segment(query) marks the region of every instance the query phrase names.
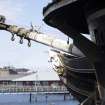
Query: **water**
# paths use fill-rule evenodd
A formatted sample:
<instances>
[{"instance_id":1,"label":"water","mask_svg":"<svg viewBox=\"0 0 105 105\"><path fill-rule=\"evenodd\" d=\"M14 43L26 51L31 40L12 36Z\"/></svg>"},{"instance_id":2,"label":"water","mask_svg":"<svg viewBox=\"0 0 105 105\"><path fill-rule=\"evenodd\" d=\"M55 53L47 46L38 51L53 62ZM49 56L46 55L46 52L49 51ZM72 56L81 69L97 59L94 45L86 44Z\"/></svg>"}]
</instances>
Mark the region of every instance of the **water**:
<instances>
[{"instance_id":1,"label":"water","mask_svg":"<svg viewBox=\"0 0 105 105\"><path fill-rule=\"evenodd\" d=\"M31 98L31 103L30 100L30 95L31 94L27 93L22 94L24 93L19 94L13 93L15 94L11 93L13 94L8 94L4 93L6 94L1 93L0 96L0 105L78 105L79 103L78 102L74 100L69 100L71 99L67 96L65 101L64 99L64 95L47 95L46 97L46 94L38 94L40 95L33 94Z\"/></svg>"}]
</instances>

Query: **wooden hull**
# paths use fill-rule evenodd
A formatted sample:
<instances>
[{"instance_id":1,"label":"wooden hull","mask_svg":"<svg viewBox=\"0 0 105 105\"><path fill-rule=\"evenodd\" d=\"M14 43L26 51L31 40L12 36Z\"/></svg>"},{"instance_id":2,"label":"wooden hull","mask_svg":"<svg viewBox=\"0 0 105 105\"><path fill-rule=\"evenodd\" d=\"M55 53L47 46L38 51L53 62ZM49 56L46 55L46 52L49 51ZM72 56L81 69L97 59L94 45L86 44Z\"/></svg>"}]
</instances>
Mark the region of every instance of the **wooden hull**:
<instances>
[{"instance_id":1,"label":"wooden hull","mask_svg":"<svg viewBox=\"0 0 105 105\"><path fill-rule=\"evenodd\" d=\"M86 57L78 57L67 55L67 56L64 54L53 52L56 54L50 57L52 57L54 59L52 60L53 68L57 73L59 76L61 80L67 88L72 95L79 101L82 102L90 97L94 95L95 91L96 82L95 71L92 67L92 65L91 65ZM89 102L92 101L93 103L93 99L89 100Z\"/></svg>"},{"instance_id":2,"label":"wooden hull","mask_svg":"<svg viewBox=\"0 0 105 105\"><path fill-rule=\"evenodd\" d=\"M62 63L64 66L64 72L67 71L66 75L70 74L70 76L66 79L68 80L69 79L71 85L71 81L73 81L74 79L71 80L71 70L73 74L73 75L78 73L78 78L80 78L76 80L86 81L84 82L82 83L85 84L85 82L88 84L88 86L91 86L89 81L89 84L87 82L87 80L91 80L93 83L92 87L96 87L96 89L92 89L99 95L95 95L95 100L97 105L97 101L100 105L104 105L105 103L105 59L105 39L104 35L105 31L105 22L104 24L105 18L105 2L101 0L100 1L98 0L53 0L52 2L45 7L43 11L44 19L45 23L55 28L56 28L62 32L66 35L73 39L73 42L76 47L89 59L89 62L91 62L95 69L95 73L94 70L90 70L93 69L88 67L91 67L90 63L87 62L86 64L85 60L83 63L79 58L76 63L76 60L73 61L73 60L69 62L67 59L63 58L63 63ZM91 40L93 41L88 40L88 38L84 36L83 35L82 33L91 35ZM93 104L86 103L87 102L88 102L90 98L91 100L90 95L86 101L85 99L85 102L86 104L81 104L84 105L95 105L92 103ZM86 75L86 79L85 80L84 75ZM97 78L96 80L95 78L95 74ZM84 65L84 63L85 61L86 65ZM81 88L78 85L79 89ZM88 66L85 68L83 67ZM70 73L67 72L70 71ZM72 77L74 78L75 76ZM79 64L80 62L80 66ZM96 82L97 80L97 84Z\"/></svg>"}]
</instances>

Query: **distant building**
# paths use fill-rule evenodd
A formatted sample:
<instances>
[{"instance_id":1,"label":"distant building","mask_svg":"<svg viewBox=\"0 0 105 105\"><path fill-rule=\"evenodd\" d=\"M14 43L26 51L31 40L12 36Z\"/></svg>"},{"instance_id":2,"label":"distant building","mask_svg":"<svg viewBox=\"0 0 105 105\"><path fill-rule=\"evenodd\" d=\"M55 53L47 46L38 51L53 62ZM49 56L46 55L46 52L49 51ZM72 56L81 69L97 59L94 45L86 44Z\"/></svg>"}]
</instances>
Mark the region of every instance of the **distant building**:
<instances>
[{"instance_id":1,"label":"distant building","mask_svg":"<svg viewBox=\"0 0 105 105\"><path fill-rule=\"evenodd\" d=\"M6 67L1 68L1 72L2 70L9 71L10 74L25 74L29 72L31 70L24 68L17 68L9 66L4 66Z\"/></svg>"},{"instance_id":2,"label":"distant building","mask_svg":"<svg viewBox=\"0 0 105 105\"><path fill-rule=\"evenodd\" d=\"M11 70L4 67L5 68L0 68L0 76L3 76L11 74L17 74L17 72L12 69Z\"/></svg>"}]
</instances>

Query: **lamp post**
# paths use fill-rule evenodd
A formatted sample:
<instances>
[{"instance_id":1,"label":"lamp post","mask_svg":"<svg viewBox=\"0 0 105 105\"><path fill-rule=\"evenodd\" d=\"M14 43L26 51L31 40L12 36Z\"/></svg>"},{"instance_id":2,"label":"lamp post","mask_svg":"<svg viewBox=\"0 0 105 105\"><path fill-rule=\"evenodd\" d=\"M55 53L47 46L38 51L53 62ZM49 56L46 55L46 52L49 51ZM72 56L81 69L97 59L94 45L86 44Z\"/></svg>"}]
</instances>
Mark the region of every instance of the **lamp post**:
<instances>
[{"instance_id":1,"label":"lamp post","mask_svg":"<svg viewBox=\"0 0 105 105\"><path fill-rule=\"evenodd\" d=\"M36 92L35 98L35 102L37 102L37 91L38 91L37 87L38 77L38 73L37 75L38 71L36 69L36 73L35 71L36 75L35 79L36 77L35 84L35 94Z\"/></svg>"},{"instance_id":2,"label":"lamp post","mask_svg":"<svg viewBox=\"0 0 105 105\"><path fill-rule=\"evenodd\" d=\"M36 74L35 77L35 82L34 80L35 87L33 91L35 91L36 95L35 96L35 102L37 102L37 83L38 77L37 72L39 71L34 71L36 72L32 72ZM31 104L32 100L32 93L30 91L30 98L29 99Z\"/></svg>"}]
</instances>

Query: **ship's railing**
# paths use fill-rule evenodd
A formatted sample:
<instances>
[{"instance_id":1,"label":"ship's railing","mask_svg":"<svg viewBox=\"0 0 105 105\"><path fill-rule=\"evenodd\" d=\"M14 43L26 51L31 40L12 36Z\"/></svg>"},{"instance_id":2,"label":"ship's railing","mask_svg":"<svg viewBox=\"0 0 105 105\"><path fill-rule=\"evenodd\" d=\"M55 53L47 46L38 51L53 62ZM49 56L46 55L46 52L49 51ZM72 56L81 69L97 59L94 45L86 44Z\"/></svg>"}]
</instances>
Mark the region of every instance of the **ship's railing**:
<instances>
[{"instance_id":1,"label":"ship's railing","mask_svg":"<svg viewBox=\"0 0 105 105\"><path fill-rule=\"evenodd\" d=\"M52 2L48 3L48 5L46 7L44 7L43 12L44 15L46 15L46 13L45 13L48 9L50 12L56 9L62 7L63 5L67 5L67 4L77 1L77 0L52 0ZM48 14L48 13L47 14Z\"/></svg>"},{"instance_id":2,"label":"ship's railing","mask_svg":"<svg viewBox=\"0 0 105 105\"><path fill-rule=\"evenodd\" d=\"M19 92L59 92L57 93L62 92L63 93L67 92L67 91L66 87L62 86L53 87L49 86L21 86L9 85L5 86L7 85L3 86L0 86L0 93L6 93Z\"/></svg>"}]
</instances>

